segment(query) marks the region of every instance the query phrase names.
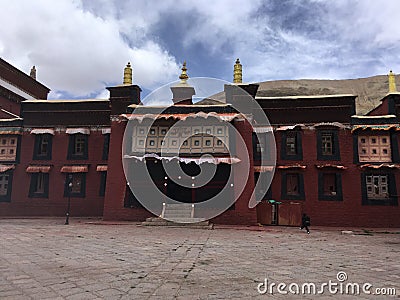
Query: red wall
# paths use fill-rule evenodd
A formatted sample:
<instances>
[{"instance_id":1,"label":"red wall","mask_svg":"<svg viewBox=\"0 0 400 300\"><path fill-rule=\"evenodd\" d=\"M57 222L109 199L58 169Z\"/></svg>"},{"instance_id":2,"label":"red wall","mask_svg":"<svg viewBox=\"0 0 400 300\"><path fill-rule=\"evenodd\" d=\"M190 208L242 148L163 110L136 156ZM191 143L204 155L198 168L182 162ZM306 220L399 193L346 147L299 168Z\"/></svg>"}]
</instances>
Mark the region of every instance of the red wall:
<instances>
[{"instance_id":1,"label":"red wall","mask_svg":"<svg viewBox=\"0 0 400 300\"><path fill-rule=\"evenodd\" d=\"M339 130L340 151L341 161L317 161L316 130L302 130L303 161L287 161L279 160L276 164L284 164L299 163L308 167L304 170L298 172L303 172L305 195L305 200L296 201L290 200L281 200L281 184L282 170L277 169L272 184L272 199L276 199L284 202L297 202L302 204L303 211L310 215L312 221L312 225L333 226L350 226L373 227L400 227L400 210L399 206L380 206L362 205L361 182L361 173L363 172L358 165L353 164L353 137L349 130ZM342 183L343 201L324 201L318 200L318 172L339 172L342 176ZM329 163L345 166L349 168L345 170L325 169L316 169L315 164ZM400 172L395 170L397 187L397 194L399 194L400 184ZM279 132L276 136L277 149L281 149L281 140ZM297 172L297 169L291 171Z\"/></svg>"},{"instance_id":2,"label":"red wall","mask_svg":"<svg viewBox=\"0 0 400 300\"><path fill-rule=\"evenodd\" d=\"M88 153L89 160L66 160L67 156L69 137L65 132L61 133L57 133L53 136L52 161L46 161L32 160L33 154L35 135L25 132L21 139L20 164L16 165L13 176L11 202L0 202L0 215L5 216L65 216L68 198L64 196L64 188L65 174L60 172L62 166L74 164L89 165L89 170L86 174L86 198L71 198L71 208L70 213L71 217L78 216L102 216L104 198L99 196L100 182L101 173L96 171L97 164L107 164L107 161L102 160L104 137L100 131L92 132L88 139L89 146ZM49 174L49 193L48 198L28 198L31 175L25 171L29 164L36 165L53 165Z\"/></svg>"},{"instance_id":3,"label":"red wall","mask_svg":"<svg viewBox=\"0 0 400 300\"><path fill-rule=\"evenodd\" d=\"M14 102L1 96L0 97L0 108L4 109L10 112L19 116L20 116L21 110L21 104L19 103ZM13 118L12 116L8 115L4 115L4 113L1 114L8 118Z\"/></svg>"}]
</instances>

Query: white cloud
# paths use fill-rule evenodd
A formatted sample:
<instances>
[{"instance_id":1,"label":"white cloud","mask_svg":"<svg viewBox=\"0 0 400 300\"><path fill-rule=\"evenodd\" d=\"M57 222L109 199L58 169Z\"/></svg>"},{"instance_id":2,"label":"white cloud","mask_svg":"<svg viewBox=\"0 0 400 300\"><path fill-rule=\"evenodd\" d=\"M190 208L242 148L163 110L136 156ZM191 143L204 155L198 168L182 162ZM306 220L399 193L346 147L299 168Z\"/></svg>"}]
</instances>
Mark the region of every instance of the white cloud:
<instances>
[{"instance_id":1,"label":"white cloud","mask_svg":"<svg viewBox=\"0 0 400 300\"><path fill-rule=\"evenodd\" d=\"M84 96L99 92L108 84L122 84L123 69L127 62L131 60L134 70L136 82L150 89L156 87L161 82L167 82L177 74L179 68L173 56L154 42L150 41L136 45L129 45L120 34L120 25L117 20L101 18L82 8L80 2L67 0L55 1L41 0L43 1L17 1L2 3L2 17L0 21L0 55L5 59L27 73L32 65L36 65L38 70L38 79L53 90L52 95L56 97L64 90L73 96Z\"/></svg>"},{"instance_id":2,"label":"white cloud","mask_svg":"<svg viewBox=\"0 0 400 300\"><path fill-rule=\"evenodd\" d=\"M55 98L64 90L75 96L102 95L104 86L121 83L125 63L130 60L134 69L134 82L147 89L152 89L176 79L179 72L173 46L182 48L181 56L190 50L195 59L199 53L195 45L201 45L201 58L208 57L221 62L219 69L229 61L231 66L238 56L244 67L244 80L248 82L278 79L307 78L343 78L362 77L386 73L391 67L396 73L400 73L400 19L398 15L400 2L396 0L377 1L371 0L335 1L311 0L307 2L262 0L253 1L233 0L194 1L178 0L150 1L128 0L71 1L63 0L12 1L0 0L2 15L0 22L0 55L11 63L28 72L32 64L37 66L39 80L53 89ZM181 32L170 32L173 42L161 36L168 28L161 33L158 27L170 22L178 26ZM203 61L189 62L189 67L207 65ZM213 76L210 70L201 70L200 74ZM224 71L231 80L232 67Z\"/></svg>"}]
</instances>

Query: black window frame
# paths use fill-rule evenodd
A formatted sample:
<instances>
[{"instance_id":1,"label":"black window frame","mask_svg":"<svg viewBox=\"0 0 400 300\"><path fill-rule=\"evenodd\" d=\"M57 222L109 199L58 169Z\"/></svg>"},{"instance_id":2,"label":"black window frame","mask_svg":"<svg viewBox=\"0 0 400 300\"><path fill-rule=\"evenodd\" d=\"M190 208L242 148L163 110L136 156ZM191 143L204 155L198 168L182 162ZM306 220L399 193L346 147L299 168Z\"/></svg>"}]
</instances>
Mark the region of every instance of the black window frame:
<instances>
[{"instance_id":1,"label":"black window frame","mask_svg":"<svg viewBox=\"0 0 400 300\"><path fill-rule=\"evenodd\" d=\"M109 153L110 137L110 133L106 133L108 134L104 134L103 151L102 156L102 160L108 160Z\"/></svg>"},{"instance_id":2,"label":"black window frame","mask_svg":"<svg viewBox=\"0 0 400 300\"><path fill-rule=\"evenodd\" d=\"M333 160L337 161L341 159L340 156L340 150L339 141L338 130L318 130L317 133L317 159L320 160ZM322 137L325 133L326 134L332 135L332 153L331 155L323 154L322 143Z\"/></svg>"},{"instance_id":3,"label":"black window frame","mask_svg":"<svg viewBox=\"0 0 400 300\"><path fill-rule=\"evenodd\" d=\"M7 194L5 195L0 195L0 202L11 202L12 187L13 177L13 170L8 170L8 171L0 173L0 175L7 175L9 176L8 183Z\"/></svg>"},{"instance_id":4,"label":"black window frame","mask_svg":"<svg viewBox=\"0 0 400 300\"><path fill-rule=\"evenodd\" d=\"M30 184L29 193L28 197L31 198L48 198L49 190L49 174L47 173L37 172L39 173L31 173L31 177ZM40 173L41 174L44 176L44 189L43 193L39 193L35 192L36 187L37 185L37 181Z\"/></svg>"},{"instance_id":5,"label":"black window frame","mask_svg":"<svg viewBox=\"0 0 400 300\"><path fill-rule=\"evenodd\" d=\"M88 158L88 135L79 133L75 133L77 134L71 134L69 138L69 142L67 159L70 160L87 160ZM76 139L79 137L83 137L84 139L85 147L83 153L84 154L77 154L73 153L75 152Z\"/></svg>"},{"instance_id":6,"label":"black window frame","mask_svg":"<svg viewBox=\"0 0 400 300\"><path fill-rule=\"evenodd\" d=\"M302 139L302 135L300 130L288 130L282 132L281 147L281 159L284 160L303 160ZM291 154L287 154L286 147L287 143L288 133L294 134L295 136L295 140L296 146L295 144L296 150L296 154L292 155Z\"/></svg>"},{"instance_id":7,"label":"black window frame","mask_svg":"<svg viewBox=\"0 0 400 300\"><path fill-rule=\"evenodd\" d=\"M69 197L67 196L78 198L84 198L86 195L86 173L82 172L77 173L66 173L65 177L64 190L64 197ZM73 192L69 193L69 184L75 175L76 177L77 175L77 174L81 175L81 188L79 193L75 193Z\"/></svg>"},{"instance_id":8,"label":"black window frame","mask_svg":"<svg viewBox=\"0 0 400 300\"><path fill-rule=\"evenodd\" d=\"M102 171L101 173L100 171L100 181L99 196L104 197L105 195L106 187L107 173L106 171Z\"/></svg>"},{"instance_id":9,"label":"black window frame","mask_svg":"<svg viewBox=\"0 0 400 300\"><path fill-rule=\"evenodd\" d=\"M361 173L361 185L362 201L362 205L381 206L398 206L398 198L396 186L396 179L394 174L390 172L378 172L367 172ZM388 187L389 197L386 199L374 199L368 198L367 194L367 190L366 177L372 175L387 176L388 182Z\"/></svg>"},{"instance_id":10,"label":"black window frame","mask_svg":"<svg viewBox=\"0 0 400 300\"><path fill-rule=\"evenodd\" d=\"M51 160L52 158L52 151L53 135L49 134L35 134L35 142L34 147L33 160ZM48 148L47 155L39 155L39 150L43 141L44 136L49 138L48 144Z\"/></svg>"},{"instance_id":11,"label":"black window frame","mask_svg":"<svg viewBox=\"0 0 400 300\"><path fill-rule=\"evenodd\" d=\"M290 171L282 173L281 188L281 199L284 200L305 200L304 179L304 177L302 173L294 171ZM287 192L287 176L295 173L298 177L298 185L299 191L298 195L288 195Z\"/></svg>"},{"instance_id":12,"label":"black window frame","mask_svg":"<svg viewBox=\"0 0 400 300\"><path fill-rule=\"evenodd\" d=\"M338 173L330 172L319 172L318 175L318 200L323 201L343 201L342 182L342 174ZM324 194L324 175L326 174L331 174L335 175L336 191L336 195L328 195Z\"/></svg>"}]
</instances>

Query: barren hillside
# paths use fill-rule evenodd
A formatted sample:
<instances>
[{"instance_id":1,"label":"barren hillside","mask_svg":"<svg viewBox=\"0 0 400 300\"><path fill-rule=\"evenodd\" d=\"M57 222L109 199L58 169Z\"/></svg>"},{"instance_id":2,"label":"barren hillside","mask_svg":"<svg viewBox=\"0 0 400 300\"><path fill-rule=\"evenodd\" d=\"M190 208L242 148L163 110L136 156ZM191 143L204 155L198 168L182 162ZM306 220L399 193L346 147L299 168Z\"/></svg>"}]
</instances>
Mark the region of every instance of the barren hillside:
<instances>
[{"instance_id":1,"label":"barren hillside","mask_svg":"<svg viewBox=\"0 0 400 300\"><path fill-rule=\"evenodd\" d=\"M260 85L257 96L289 96L312 95L349 94L353 94L358 95L357 102L357 114L364 114L379 104L381 99L388 93L388 78L385 74L371 77L355 79L339 80L312 80L308 79L294 80L288 80L268 81L259 83ZM400 77L396 76L397 83Z\"/></svg>"}]
</instances>

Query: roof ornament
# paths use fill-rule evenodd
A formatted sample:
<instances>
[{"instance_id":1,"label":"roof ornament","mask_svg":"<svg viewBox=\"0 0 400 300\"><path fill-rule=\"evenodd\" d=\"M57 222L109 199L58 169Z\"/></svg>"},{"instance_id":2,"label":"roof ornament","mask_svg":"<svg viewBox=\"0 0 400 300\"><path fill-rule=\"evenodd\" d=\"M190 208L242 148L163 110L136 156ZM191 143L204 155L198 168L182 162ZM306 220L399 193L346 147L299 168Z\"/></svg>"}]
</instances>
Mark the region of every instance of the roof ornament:
<instances>
[{"instance_id":1,"label":"roof ornament","mask_svg":"<svg viewBox=\"0 0 400 300\"><path fill-rule=\"evenodd\" d=\"M397 92L395 79L395 75L392 71L391 69L388 75L389 87L389 93Z\"/></svg>"},{"instance_id":2,"label":"roof ornament","mask_svg":"<svg viewBox=\"0 0 400 300\"><path fill-rule=\"evenodd\" d=\"M189 78L189 76L187 74L186 61L184 61L183 64L182 69L181 67L182 72L180 76L179 75L179 79L181 79L181 83L186 83L186 82Z\"/></svg>"},{"instance_id":3,"label":"roof ornament","mask_svg":"<svg viewBox=\"0 0 400 300\"><path fill-rule=\"evenodd\" d=\"M30 71L30 77L36 80L36 70L35 66L33 66Z\"/></svg>"},{"instance_id":4,"label":"roof ornament","mask_svg":"<svg viewBox=\"0 0 400 300\"><path fill-rule=\"evenodd\" d=\"M124 69L124 73L123 82L124 85L132 85L132 70L130 62L129 61Z\"/></svg>"},{"instance_id":5,"label":"roof ornament","mask_svg":"<svg viewBox=\"0 0 400 300\"><path fill-rule=\"evenodd\" d=\"M238 57L234 66L233 83L242 83L242 66Z\"/></svg>"}]
</instances>

